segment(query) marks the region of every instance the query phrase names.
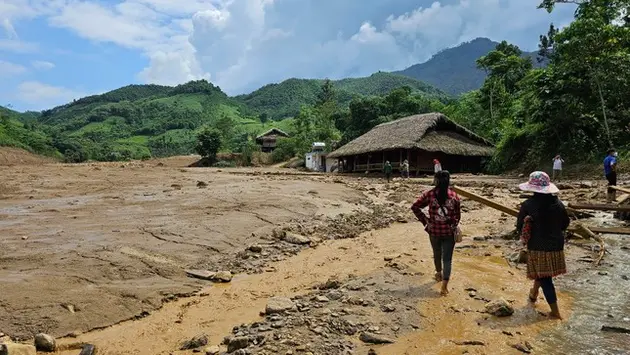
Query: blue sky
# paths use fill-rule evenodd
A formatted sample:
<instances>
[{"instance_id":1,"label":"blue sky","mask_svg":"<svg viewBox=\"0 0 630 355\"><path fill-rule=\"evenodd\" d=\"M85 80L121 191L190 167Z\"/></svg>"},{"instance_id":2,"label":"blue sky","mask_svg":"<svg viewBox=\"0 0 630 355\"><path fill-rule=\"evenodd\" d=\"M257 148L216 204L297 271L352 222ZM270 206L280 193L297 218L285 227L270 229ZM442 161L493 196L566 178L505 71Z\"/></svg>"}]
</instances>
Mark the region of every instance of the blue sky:
<instances>
[{"instance_id":1,"label":"blue sky","mask_svg":"<svg viewBox=\"0 0 630 355\"><path fill-rule=\"evenodd\" d=\"M439 50L479 37L511 41L525 50L536 50L539 34L545 33L550 23L563 26L572 21L573 7L560 7L551 15L536 8L540 0L167 0L0 0L0 105L10 104L17 110L42 110L91 94L100 93L133 83L153 83L171 85L202 78L210 80L230 94L249 92L262 85L294 77L336 78L367 75L379 70L397 70L428 59Z\"/></svg>"}]
</instances>

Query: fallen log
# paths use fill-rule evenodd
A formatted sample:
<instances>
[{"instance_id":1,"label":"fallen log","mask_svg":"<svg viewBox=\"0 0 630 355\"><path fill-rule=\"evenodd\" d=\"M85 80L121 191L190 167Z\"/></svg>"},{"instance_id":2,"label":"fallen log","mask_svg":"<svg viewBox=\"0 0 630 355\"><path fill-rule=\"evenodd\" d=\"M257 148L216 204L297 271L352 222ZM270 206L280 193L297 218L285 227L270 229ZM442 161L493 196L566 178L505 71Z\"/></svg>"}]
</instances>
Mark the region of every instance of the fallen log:
<instances>
[{"instance_id":1,"label":"fallen log","mask_svg":"<svg viewBox=\"0 0 630 355\"><path fill-rule=\"evenodd\" d=\"M630 205L605 204L597 204L575 203L569 203L569 208L580 210L586 209L589 210L612 211L630 212Z\"/></svg>"},{"instance_id":2,"label":"fallen log","mask_svg":"<svg viewBox=\"0 0 630 355\"><path fill-rule=\"evenodd\" d=\"M630 188L623 187L617 186L609 186L611 189L628 194L630 194Z\"/></svg>"},{"instance_id":3,"label":"fallen log","mask_svg":"<svg viewBox=\"0 0 630 355\"><path fill-rule=\"evenodd\" d=\"M624 204L629 198L630 200L630 194L623 194L618 197L617 196L616 203L619 204Z\"/></svg>"},{"instance_id":4,"label":"fallen log","mask_svg":"<svg viewBox=\"0 0 630 355\"><path fill-rule=\"evenodd\" d=\"M456 186L452 186L452 189L457 193L462 196L476 201L515 217L518 217L518 210L505 206L479 195ZM589 227L591 232L603 234L611 234L630 235L630 228L613 228L593 227ZM589 238L589 235L583 235L584 231L573 223L569 226L568 231L578 234L585 238Z\"/></svg>"},{"instance_id":5,"label":"fallen log","mask_svg":"<svg viewBox=\"0 0 630 355\"><path fill-rule=\"evenodd\" d=\"M588 228L582 224L580 223L576 223L577 227L582 230L583 234L583 235L587 235L591 238L599 242L600 246L600 248L597 259L594 260L594 263L597 267L600 263L604 256L606 251L605 247L605 243L601 237L594 233Z\"/></svg>"},{"instance_id":6,"label":"fallen log","mask_svg":"<svg viewBox=\"0 0 630 355\"><path fill-rule=\"evenodd\" d=\"M458 194L464 197L469 198L505 213L515 217L517 217L519 212L518 210L502 205L484 197L469 191L463 189L456 186L450 187Z\"/></svg>"}]
</instances>

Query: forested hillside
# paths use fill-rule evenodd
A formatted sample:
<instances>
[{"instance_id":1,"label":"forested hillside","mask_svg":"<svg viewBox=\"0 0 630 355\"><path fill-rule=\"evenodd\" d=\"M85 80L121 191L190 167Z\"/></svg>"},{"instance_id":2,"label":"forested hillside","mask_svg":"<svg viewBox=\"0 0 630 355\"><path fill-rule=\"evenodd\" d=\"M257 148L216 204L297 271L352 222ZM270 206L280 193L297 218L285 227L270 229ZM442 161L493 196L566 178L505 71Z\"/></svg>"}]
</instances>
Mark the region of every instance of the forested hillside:
<instances>
[{"instance_id":1,"label":"forested hillside","mask_svg":"<svg viewBox=\"0 0 630 355\"><path fill-rule=\"evenodd\" d=\"M270 118L276 120L295 116L303 105L312 105L316 103L317 97L324 80L312 79L298 79L292 78L277 84L269 84L249 94L237 96L236 99L242 103L255 114L265 114ZM418 80L404 76L390 73L378 72L368 77L356 78L348 78L335 81L331 81L336 93L336 99L342 106L346 106L354 98L365 96L382 96L397 88L405 86L411 88L413 92L429 98L445 99L447 95L434 87Z\"/></svg>"},{"instance_id":2,"label":"forested hillside","mask_svg":"<svg viewBox=\"0 0 630 355\"><path fill-rule=\"evenodd\" d=\"M8 146L21 148L32 152L50 156L54 156L58 154L52 144L51 138L44 132L40 129L39 125L35 124L32 120L36 119L37 114L30 112L22 114L0 106L0 146Z\"/></svg>"},{"instance_id":3,"label":"forested hillside","mask_svg":"<svg viewBox=\"0 0 630 355\"><path fill-rule=\"evenodd\" d=\"M396 73L425 82L451 95L459 95L470 91L479 89L482 85L487 75L485 71L477 66L476 61L479 57L486 55L496 47L498 43L486 38L476 38L478 39L458 45L457 47L446 49L434 55L431 59L426 62L414 65ZM525 52L522 56L530 58L535 66L540 66L537 59L537 53L529 53Z\"/></svg>"}]
</instances>

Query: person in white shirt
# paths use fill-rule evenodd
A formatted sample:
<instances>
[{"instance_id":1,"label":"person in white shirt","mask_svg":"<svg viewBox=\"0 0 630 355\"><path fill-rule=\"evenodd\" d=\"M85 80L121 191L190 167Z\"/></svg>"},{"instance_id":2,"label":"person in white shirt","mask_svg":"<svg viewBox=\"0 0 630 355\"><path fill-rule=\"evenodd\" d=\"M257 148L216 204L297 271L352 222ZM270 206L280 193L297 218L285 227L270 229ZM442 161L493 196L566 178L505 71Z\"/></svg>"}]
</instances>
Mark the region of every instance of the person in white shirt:
<instances>
[{"instance_id":1,"label":"person in white shirt","mask_svg":"<svg viewBox=\"0 0 630 355\"><path fill-rule=\"evenodd\" d=\"M562 165L564 161L559 154L554 157L553 162L553 171L552 178L554 181L559 180L562 174Z\"/></svg>"}]
</instances>

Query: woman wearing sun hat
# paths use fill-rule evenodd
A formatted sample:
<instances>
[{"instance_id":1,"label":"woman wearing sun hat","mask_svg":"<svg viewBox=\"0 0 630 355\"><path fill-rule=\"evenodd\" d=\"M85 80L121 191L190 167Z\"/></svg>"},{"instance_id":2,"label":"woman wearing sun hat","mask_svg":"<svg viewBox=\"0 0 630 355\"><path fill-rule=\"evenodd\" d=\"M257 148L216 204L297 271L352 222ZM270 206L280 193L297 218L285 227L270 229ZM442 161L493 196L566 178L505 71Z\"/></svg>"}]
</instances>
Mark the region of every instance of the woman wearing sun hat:
<instances>
[{"instance_id":1,"label":"woman wearing sun hat","mask_svg":"<svg viewBox=\"0 0 630 355\"><path fill-rule=\"evenodd\" d=\"M541 287L545 297L551 309L550 317L561 319L555 289L552 278L559 275L566 273L566 266L564 252L564 235L570 221L564 205L554 194L559 192L558 188L551 182L549 177L545 172L537 171L530 174L529 181L519 185L521 190L535 193L522 204L517 221L517 229L521 234L521 239L527 246L528 251L527 274L528 278L534 280L533 286L529 294L529 298L532 302L536 302Z\"/></svg>"}]
</instances>

